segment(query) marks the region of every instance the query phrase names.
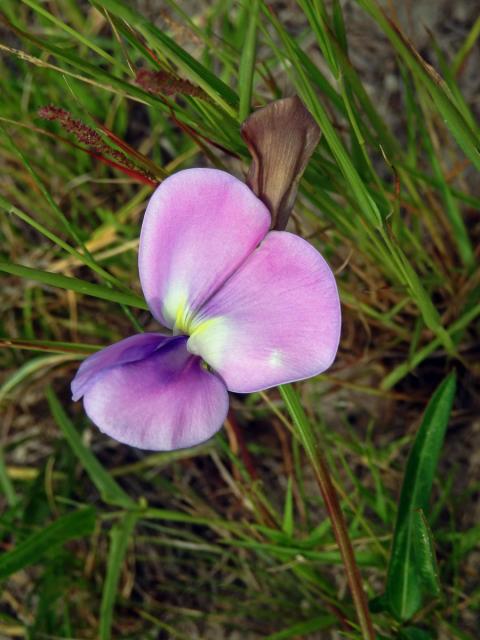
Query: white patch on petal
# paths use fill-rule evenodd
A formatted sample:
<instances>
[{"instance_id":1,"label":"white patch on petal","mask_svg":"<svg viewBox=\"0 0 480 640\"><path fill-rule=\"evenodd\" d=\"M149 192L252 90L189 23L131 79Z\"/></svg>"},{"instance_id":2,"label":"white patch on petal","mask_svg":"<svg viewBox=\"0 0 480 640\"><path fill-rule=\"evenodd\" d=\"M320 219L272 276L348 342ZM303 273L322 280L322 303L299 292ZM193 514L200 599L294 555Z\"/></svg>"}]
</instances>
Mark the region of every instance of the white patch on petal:
<instances>
[{"instance_id":1,"label":"white patch on petal","mask_svg":"<svg viewBox=\"0 0 480 640\"><path fill-rule=\"evenodd\" d=\"M272 368L279 368L283 363L283 355L281 351L275 349L271 353L269 357L269 364L270 364Z\"/></svg>"}]
</instances>

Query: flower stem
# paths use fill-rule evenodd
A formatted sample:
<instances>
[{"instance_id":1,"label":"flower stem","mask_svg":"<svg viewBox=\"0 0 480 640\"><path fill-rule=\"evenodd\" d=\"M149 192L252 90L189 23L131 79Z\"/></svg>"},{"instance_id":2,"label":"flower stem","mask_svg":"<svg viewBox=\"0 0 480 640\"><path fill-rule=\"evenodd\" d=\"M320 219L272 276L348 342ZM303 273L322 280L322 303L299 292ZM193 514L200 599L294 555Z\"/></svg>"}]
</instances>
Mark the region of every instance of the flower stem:
<instances>
[{"instance_id":1,"label":"flower stem","mask_svg":"<svg viewBox=\"0 0 480 640\"><path fill-rule=\"evenodd\" d=\"M355 558L352 546L337 494L332 481L326 460L319 448L318 443L295 390L290 384L279 386L280 392L294 423L297 433L308 456L313 466L316 478L330 518L334 534L343 560L359 623L364 640L375 640L375 634L371 620L366 596L362 586L360 573Z\"/></svg>"}]
</instances>

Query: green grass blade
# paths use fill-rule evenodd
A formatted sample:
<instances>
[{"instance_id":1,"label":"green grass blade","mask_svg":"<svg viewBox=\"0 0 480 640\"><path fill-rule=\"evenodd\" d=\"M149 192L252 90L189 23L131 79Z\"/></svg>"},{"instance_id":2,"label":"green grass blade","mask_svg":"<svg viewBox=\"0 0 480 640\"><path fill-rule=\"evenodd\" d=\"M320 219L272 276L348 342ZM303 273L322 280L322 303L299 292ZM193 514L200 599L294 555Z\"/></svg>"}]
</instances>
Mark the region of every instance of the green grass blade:
<instances>
[{"instance_id":1,"label":"green grass blade","mask_svg":"<svg viewBox=\"0 0 480 640\"><path fill-rule=\"evenodd\" d=\"M326 10L322 8L321 19L316 18L312 10L312 5L304 0L297 0L304 10L315 33L320 47L322 42L325 43L322 48L325 56L329 58L331 71L348 86L349 91L356 95L359 104L378 136L378 140L373 140L373 144L377 147L379 142L388 156L398 156L401 151L398 142L394 137L377 111L357 72L348 57L347 45L345 38L343 19L339 3L335 2L333 9L333 21L337 34L336 39L327 24ZM339 100L341 107L340 112L346 116L346 106L343 101ZM306 67L307 56L303 54L304 58L303 63ZM365 127L361 133L368 135ZM339 109L338 102L334 101L335 107ZM359 115L362 110L356 109ZM328 44L324 41L328 40Z\"/></svg>"},{"instance_id":2,"label":"green grass blade","mask_svg":"<svg viewBox=\"0 0 480 640\"><path fill-rule=\"evenodd\" d=\"M88 536L93 532L95 524L95 510L89 507L61 517L40 531L31 535L12 550L0 556L0 580L24 568L37 562L55 547L61 545L70 540Z\"/></svg>"},{"instance_id":3,"label":"green grass blade","mask_svg":"<svg viewBox=\"0 0 480 640\"><path fill-rule=\"evenodd\" d=\"M36 351L64 354L73 354L81 356L87 356L102 348L95 345L91 345L79 343L44 340L30 339L26 340L5 338L0 337L0 348L22 349Z\"/></svg>"},{"instance_id":4,"label":"green grass blade","mask_svg":"<svg viewBox=\"0 0 480 640\"><path fill-rule=\"evenodd\" d=\"M118 0L102 0L92 3L100 9L105 9L117 17L132 25L144 36L151 47L166 56L191 80L197 84L219 105L231 116L235 118L238 99L236 93L215 75L178 45L173 40L144 17L131 6Z\"/></svg>"},{"instance_id":5,"label":"green grass blade","mask_svg":"<svg viewBox=\"0 0 480 640\"><path fill-rule=\"evenodd\" d=\"M431 37L432 43L441 73L448 89L450 98L469 126L474 130L476 129L477 125L475 118L465 98L462 93L454 75L451 70L443 53L435 38L432 33Z\"/></svg>"},{"instance_id":6,"label":"green grass blade","mask_svg":"<svg viewBox=\"0 0 480 640\"><path fill-rule=\"evenodd\" d=\"M15 143L4 127L0 123L0 130L12 152L16 154L22 162L42 195L60 221L63 225L65 229L72 237L78 245L82 246L82 242L76 231L55 201L40 179L37 173L23 152Z\"/></svg>"},{"instance_id":7,"label":"green grass blade","mask_svg":"<svg viewBox=\"0 0 480 640\"><path fill-rule=\"evenodd\" d=\"M476 168L480 170L480 140L477 128L472 129L466 121L452 100L441 77L423 60L397 26L388 17L382 8L373 0L359 0L359 4L372 16L390 40L398 53L414 76L423 84L430 94L439 113L460 147Z\"/></svg>"},{"instance_id":8,"label":"green grass blade","mask_svg":"<svg viewBox=\"0 0 480 640\"><path fill-rule=\"evenodd\" d=\"M249 20L240 61L238 80L239 106L239 121L242 122L247 118L250 113L254 72L255 68L257 34L260 0L249 0L248 20Z\"/></svg>"},{"instance_id":9,"label":"green grass blade","mask_svg":"<svg viewBox=\"0 0 480 640\"><path fill-rule=\"evenodd\" d=\"M205 29L197 24L187 6L182 7L183 3L175 0L165 0L167 5L171 7L174 12L178 14L182 21L200 41L204 43L205 47L209 53L214 50L216 55L226 64L236 68L238 61L238 52L230 41L223 39L220 46L219 38L218 34L211 32L209 28Z\"/></svg>"},{"instance_id":10,"label":"green grass blade","mask_svg":"<svg viewBox=\"0 0 480 640\"><path fill-rule=\"evenodd\" d=\"M361 583L361 577L358 568L358 556L355 556L336 491L331 478L326 461L316 441L316 436L303 408L298 395L292 385L288 384L279 386L279 390L296 428L296 432L307 454L314 469L317 481L327 508L349 584L363 638L370 639L374 637L374 632L363 587Z\"/></svg>"},{"instance_id":11,"label":"green grass blade","mask_svg":"<svg viewBox=\"0 0 480 640\"><path fill-rule=\"evenodd\" d=\"M463 44L455 55L454 60L452 66L452 74L457 75L461 68L466 58L480 36L480 15L479 15L473 25L468 35Z\"/></svg>"},{"instance_id":12,"label":"green grass blade","mask_svg":"<svg viewBox=\"0 0 480 640\"><path fill-rule=\"evenodd\" d=\"M118 65L118 61L112 56L87 38L77 30L66 24L47 10L34 0L22 0L22 2L51 22L58 28L66 33L69 37L74 38L108 62L113 65ZM124 71L128 71L128 67L124 67Z\"/></svg>"},{"instance_id":13,"label":"green grass blade","mask_svg":"<svg viewBox=\"0 0 480 640\"><path fill-rule=\"evenodd\" d=\"M99 636L99 640L110 640L112 636L113 611L117 596L118 584L125 555L139 515L135 513L126 513L118 523L113 526L110 532L110 546L107 563L107 571L103 589L100 613Z\"/></svg>"},{"instance_id":14,"label":"green grass blade","mask_svg":"<svg viewBox=\"0 0 480 640\"><path fill-rule=\"evenodd\" d=\"M345 106L340 96L324 74L321 71L310 59L304 51L302 51L293 41L292 45L294 48L311 81L316 85L321 92L332 104L341 115L346 116L346 111Z\"/></svg>"},{"instance_id":15,"label":"green grass blade","mask_svg":"<svg viewBox=\"0 0 480 640\"><path fill-rule=\"evenodd\" d=\"M437 338L415 353L411 359L401 363L385 377L380 386L384 390L388 390L393 387L412 370L413 370L431 354L441 347L441 341ZM480 315L480 304L478 304L469 310L449 327L448 332L452 339L456 338L462 332Z\"/></svg>"},{"instance_id":16,"label":"green grass blade","mask_svg":"<svg viewBox=\"0 0 480 640\"><path fill-rule=\"evenodd\" d=\"M102 285L92 283L76 278L50 272L43 271L21 265L9 263L0 263L0 272L2 272L38 282L46 285L68 290L124 305L146 310L148 306L144 300L135 294L119 292Z\"/></svg>"},{"instance_id":17,"label":"green grass blade","mask_svg":"<svg viewBox=\"0 0 480 640\"><path fill-rule=\"evenodd\" d=\"M268 635L264 640L286 640L303 637L308 634L325 630L334 625L338 622L334 616L328 615L322 615L293 625L288 628L278 632Z\"/></svg>"},{"instance_id":18,"label":"green grass blade","mask_svg":"<svg viewBox=\"0 0 480 640\"><path fill-rule=\"evenodd\" d=\"M318 44L329 67L334 77L338 80L340 75L340 71L337 57L333 49L333 45L331 36L328 16L323 1L313 3L303 0L297 0L309 22L316 36Z\"/></svg>"},{"instance_id":19,"label":"green grass blade","mask_svg":"<svg viewBox=\"0 0 480 640\"><path fill-rule=\"evenodd\" d=\"M427 326L436 334L448 353L454 355L454 346L450 336L444 327L442 326L439 314L423 284L420 278L407 257L398 245L392 241L384 234L385 241L389 246L391 250L391 256L395 261L403 280L407 286L412 297L415 301L420 311Z\"/></svg>"},{"instance_id":20,"label":"green grass blade","mask_svg":"<svg viewBox=\"0 0 480 640\"><path fill-rule=\"evenodd\" d=\"M305 104L316 120L321 129L333 155L342 171L346 182L350 187L352 195L367 226L370 237L377 247L381 248L378 238L375 234L376 230L380 230L388 254L388 259L395 264L395 268L402 281L406 285L419 308L427 325L441 340L448 352L453 353L454 349L448 334L442 326L438 313L415 271L398 245L391 241L385 230L383 219L377 206L360 176L356 170L345 147L336 132L324 107L318 99L292 43L291 38L277 18L272 14L268 14L272 23L290 56L292 67L296 73L291 75ZM272 48L278 49L274 42L270 40Z\"/></svg>"},{"instance_id":21,"label":"green grass blade","mask_svg":"<svg viewBox=\"0 0 480 640\"><path fill-rule=\"evenodd\" d=\"M2 445L0 445L0 488L4 495L7 503L11 508L16 504L18 499L16 494L15 489L11 481L6 467L4 454Z\"/></svg>"},{"instance_id":22,"label":"green grass blade","mask_svg":"<svg viewBox=\"0 0 480 640\"><path fill-rule=\"evenodd\" d=\"M171 116L171 103L166 104L164 99L146 91L134 84L116 76L97 65L92 64L67 50L56 46L47 40L42 40L25 31L9 23L8 26L20 37L32 43L37 47L85 74L81 75L68 68L57 66L43 59L29 54L24 51L13 48L0 43L0 49L38 67L51 69L62 75L70 76L90 85L148 105ZM190 126L197 127L198 123L192 120L185 110L175 103L175 114L178 119ZM211 132L212 137L215 132Z\"/></svg>"},{"instance_id":23,"label":"green grass blade","mask_svg":"<svg viewBox=\"0 0 480 640\"><path fill-rule=\"evenodd\" d=\"M294 531L293 508L293 490L292 478L293 477L289 476L288 481L284 507L282 529L287 536L292 537Z\"/></svg>"},{"instance_id":24,"label":"green grass blade","mask_svg":"<svg viewBox=\"0 0 480 640\"><path fill-rule=\"evenodd\" d=\"M0 404L11 391L22 382L38 372L57 365L74 360L81 359L81 356L74 354L58 354L42 357L32 358L19 367L15 372L4 381L0 388Z\"/></svg>"},{"instance_id":25,"label":"green grass blade","mask_svg":"<svg viewBox=\"0 0 480 640\"><path fill-rule=\"evenodd\" d=\"M84 445L80 436L65 412L53 390L49 388L46 393L51 412L56 422L68 443L92 481L97 488L102 498L106 503L128 509L136 506L135 502L128 496L110 474L99 462L93 453Z\"/></svg>"},{"instance_id":26,"label":"green grass blade","mask_svg":"<svg viewBox=\"0 0 480 640\"><path fill-rule=\"evenodd\" d=\"M428 512L429 502L433 481L455 395L456 383L455 373L451 373L439 386L432 397L427 407L407 463L400 497L387 580L387 597L391 611L401 620L409 620L421 606L425 590L421 573L414 547L415 527L415 512L421 509L424 513Z\"/></svg>"},{"instance_id":27,"label":"green grass blade","mask_svg":"<svg viewBox=\"0 0 480 640\"><path fill-rule=\"evenodd\" d=\"M437 180L444 203L446 213L449 219L452 229L452 237L457 246L457 249L463 263L469 268L474 264L475 258L473 249L467 229L458 205L457 201L453 196L443 173L442 167L440 163L439 156L435 151L427 128L420 119L419 126L423 135L425 146L433 172L434 178Z\"/></svg>"},{"instance_id":28,"label":"green grass blade","mask_svg":"<svg viewBox=\"0 0 480 640\"><path fill-rule=\"evenodd\" d=\"M291 416L293 421L297 428L300 439L310 459L315 462L317 456L317 450L315 438L310 424L307 418L295 389L289 384L279 386L280 393Z\"/></svg>"},{"instance_id":29,"label":"green grass blade","mask_svg":"<svg viewBox=\"0 0 480 640\"><path fill-rule=\"evenodd\" d=\"M81 253L58 236L39 223L17 207L13 205L0 195L0 206L7 212L12 213L35 229L51 241L84 264L88 266L99 275L106 280L117 285L120 284L116 278L111 275L97 264L88 253Z\"/></svg>"},{"instance_id":30,"label":"green grass blade","mask_svg":"<svg viewBox=\"0 0 480 640\"><path fill-rule=\"evenodd\" d=\"M315 551L303 548L299 545L293 546L291 543L289 546L285 545L253 541L255 540L235 540L221 541L221 543L231 545L234 541L235 546L243 548L256 550L260 553L270 553L272 557L278 558L283 562L288 562L296 558L300 555L306 559L321 564L343 564L342 555L337 551ZM358 566L374 566L379 568L384 566L384 560L379 554L369 551L356 551L356 559Z\"/></svg>"},{"instance_id":31,"label":"green grass blade","mask_svg":"<svg viewBox=\"0 0 480 640\"><path fill-rule=\"evenodd\" d=\"M316 96L314 89L302 64L300 58L297 54L291 38L279 20L265 9L271 23L274 27L286 50L290 59L292 68L297 73L292 73L292 79L303 102L318 124L332 153L338 164L358 204L359 210L372 230L383 228L383 219L377 206L357 172L343 143L335 129L326 110ZM270 43L274 50L279 50L271 38Z\"/></svg>"}]
</instances>

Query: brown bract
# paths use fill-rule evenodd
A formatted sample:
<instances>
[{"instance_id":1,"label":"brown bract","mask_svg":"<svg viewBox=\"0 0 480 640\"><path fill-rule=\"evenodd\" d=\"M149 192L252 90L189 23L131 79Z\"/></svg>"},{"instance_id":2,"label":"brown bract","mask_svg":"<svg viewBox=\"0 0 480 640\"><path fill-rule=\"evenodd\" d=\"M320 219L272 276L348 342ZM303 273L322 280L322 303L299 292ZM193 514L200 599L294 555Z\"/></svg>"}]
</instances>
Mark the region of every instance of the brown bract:
<instances>
[{"instance_id":1,"label":"brown bract","mask_svg":"<svg viewBox=\"0 0 480 640\"><path fill-rule=\"evenodd\" d=\"M252 156L252 161L247 178L247 183L254 192L268 207L272 216L272 229L282 230L286 227L296 196L300 179L313 152L321 137L321 131L311 115L297 96L293 96L273 102L253 113L242 125L241 132Z\"/></svg>"}]
</instances>

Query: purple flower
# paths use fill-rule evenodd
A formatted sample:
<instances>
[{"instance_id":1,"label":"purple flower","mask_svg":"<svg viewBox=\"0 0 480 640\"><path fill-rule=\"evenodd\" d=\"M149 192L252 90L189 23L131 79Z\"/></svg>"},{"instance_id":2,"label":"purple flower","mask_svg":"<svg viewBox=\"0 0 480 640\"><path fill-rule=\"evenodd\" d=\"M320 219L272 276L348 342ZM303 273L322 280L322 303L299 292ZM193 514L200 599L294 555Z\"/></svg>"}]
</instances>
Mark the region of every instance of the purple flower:
<instances>
[{"instance_id":1,"label":"purple flower","mask_svg":"<svg viewBox=\"0 0 480 640\"><path fill-rule=\"evenodd\" d=\"M266 207L246 185L227 173L211 169L188 169L169 177L157 188L147 207L140 238L139 269L142 288L153 316L163 325L173 330L173 335L150 333L135 335L110 346L87 358L80 367L72 383L73 400L83 398L86 413L103 432L121 442L144 449L167 450L193 446L211 437L222 425L228 411L228 391L248 393L319 374L330 366L337 352L341 324L339 298L334 276L322 256L304 239L285 231L269 231L270 215Z\"/></svg>"}]
</instances>

